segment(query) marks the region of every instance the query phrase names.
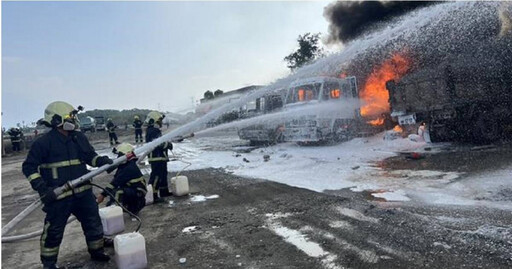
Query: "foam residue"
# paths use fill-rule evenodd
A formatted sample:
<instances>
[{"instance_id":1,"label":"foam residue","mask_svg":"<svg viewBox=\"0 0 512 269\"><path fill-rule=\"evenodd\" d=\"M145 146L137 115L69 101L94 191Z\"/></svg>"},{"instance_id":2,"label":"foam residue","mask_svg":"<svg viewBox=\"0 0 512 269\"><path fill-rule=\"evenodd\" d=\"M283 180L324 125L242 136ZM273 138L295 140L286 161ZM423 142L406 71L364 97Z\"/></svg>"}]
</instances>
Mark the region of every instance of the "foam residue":
<instances>
[{"instance_id":1,"label":"foam residue","mask_svg":"<svg viewBox=\"0 0 512 269\"><path fill-rule=\"evenodd\" d=\"M334 263L338 257L336 255L324 250L319 244L307 238L307 236L303 234L299 231L285 227L280 223L274 215L270 215L267 219L266 223L268 228L276 234L280 236L288 243L293 245L306 254L311 257L320 259L320 261L324 268L335 269L339 269L344 268Z\"/></svg>"},{"instance_id":2,"label":"foam residue","mask_svg":"<svg viewBox=\"0 0 512 269\"><path fill-rule=\"evenodd\" d=\"M220 196L215 194L215 195L206 196L202 195L195 195L190 198L190 201L193 202L203 202L207 200L216 199L220 197Z\"/></svg>"}]
</instances>

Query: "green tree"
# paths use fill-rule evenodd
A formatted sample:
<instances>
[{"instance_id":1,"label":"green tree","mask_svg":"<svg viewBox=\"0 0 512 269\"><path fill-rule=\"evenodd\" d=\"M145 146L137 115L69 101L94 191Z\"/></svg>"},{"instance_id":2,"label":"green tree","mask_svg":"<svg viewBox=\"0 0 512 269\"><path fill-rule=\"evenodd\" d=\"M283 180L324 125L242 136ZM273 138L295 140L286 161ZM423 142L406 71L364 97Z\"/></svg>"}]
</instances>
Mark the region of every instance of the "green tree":
<instances>
[{"instance_id":1,"label":"green tree","mask_svg":"<svg viewBox=\"0 0 512 269\"><path fill-rule=\"evenodd\" d=\"M215 98L216 98L223 94L223 91L219 89L217 89L214 93Z\"/></svg>"},{"instance_id":2,"label":"green tree","mask_svg":"<svg viewBox=\"0 0 512 269\"><path fill-rule=\"evenodd\" d=\"M204 93L204 98L208 100L214 99L214 95L213 92L212 92L209 90Z\"/></svg>"},{"instance_id":3,"label":"green tree","mask_svg":"<svg viewBox=\"0 0 512 269\"><path fill-rule=\"evenodd\" d=\"M288 63L287 66L289 68L293 71L296 69L301 67L323 56L323 52L319 45L320 33L313 34L307 33L303 35L299 35L298 39L297 39L299 46L296 51L285 57L284 60Z\"/></svg>"}]
</instances>

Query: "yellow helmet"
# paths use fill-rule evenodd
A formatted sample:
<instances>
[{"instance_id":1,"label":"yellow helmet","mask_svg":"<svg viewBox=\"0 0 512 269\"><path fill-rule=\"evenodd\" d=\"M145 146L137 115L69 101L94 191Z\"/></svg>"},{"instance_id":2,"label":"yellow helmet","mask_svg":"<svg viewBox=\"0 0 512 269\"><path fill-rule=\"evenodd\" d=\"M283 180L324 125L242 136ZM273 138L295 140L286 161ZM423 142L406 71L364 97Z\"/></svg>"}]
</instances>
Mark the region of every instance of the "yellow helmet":
<instances>
[{"instance_id":1,"label":"yellow helmet","mask_svg":"<svg viewBox=\"0 0 512 269\"><path fill-rule=\"evenodd\" d=\"M162 121L165 116L159 112L155 111L151 111L147 116L146 119L146 123L149 125L153 125L156 123L161 126L162 125Z\"/></svg>"},{"instance_id":2,"label":"yellow helmet","mask_svg":"<svg viewBox=\"0 0 512 269\"><path fill-rule=\"evenodd\" d=\"M79 122L76 116L78 112L73 106L68 103L61 101L57 101L49 104L46 108L44 112L44 118L42 123L50 127L61 127L66 119L71 119L77 123Z\"/></svg>"},{"instance_id":3,"label":"yellow helmet","mask_svg":"<svg viewBox=\"0 0 512 269\"><path fill-rule=\"evenodd\" d=\"M136 115L135 114L134 119L138 120L140 118L138 117L140 116Z\"/></svg>"},{"instance_id":4,"label":"yellow helmet","mask_svg":"<svg viewBox=\"0 0 512 269\"><path fill-rule=\"evenodd\" d=\"M126 155L127 154L134 151L134 146L128 143L122 143L114 148L115 150L114 152L118 154Z\"/></svg>"}]
</instances>

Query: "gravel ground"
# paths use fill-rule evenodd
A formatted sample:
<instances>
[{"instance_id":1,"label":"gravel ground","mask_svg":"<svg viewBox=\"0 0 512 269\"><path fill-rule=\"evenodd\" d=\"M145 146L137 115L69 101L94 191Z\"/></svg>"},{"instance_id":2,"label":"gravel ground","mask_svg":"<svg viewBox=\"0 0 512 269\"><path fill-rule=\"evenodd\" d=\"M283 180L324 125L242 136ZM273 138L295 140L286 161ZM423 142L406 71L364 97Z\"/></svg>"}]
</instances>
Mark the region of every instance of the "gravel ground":
<instances>
[{"instance_id":1,"label":"gravel ground","mask_svg":"<svg viewBox=\"0 0 512 269\"><path fill-rule=\"evenodd\" d=\"M342 190L320 193L263 180L243 178L227 173L221 169L209 169L184 172L190 182L191 194L185 197L168 197L165 203L149 205L140 212L143 223L140 232L145 236L149 268L512 268L512 215L510 211L471 206L430 206L405 202L384 202L365 192L354 193L348 190ZM4 224L32 202L37 196L21 173L22 154L2 158L2 220ZM68 268L115 268L115 263L100 264L89 260L79 223L73 222L67 227L59 258L59 265ZM19 242L2 244L2 267L7 268L39 268L39 238ZM41 229L43 222L43 213L37 209L10 234L19 234ZM409 162L395 158L387 160L383 166L387 169L398 169L404 166L425 166L424 162ZM134 231L136 224L125 214L126 232ZM103 185L110 179L110 175L102 175L94 180ZM109 146L103 142L92 140L95 146ZM430 163L438 163L436 156L428 159ZM186 262L180 263L180 258L186 258ZM487 149L487 154L497 154ZM114 249L107 249L112 255Z\"/></svg>"}]
</instances>

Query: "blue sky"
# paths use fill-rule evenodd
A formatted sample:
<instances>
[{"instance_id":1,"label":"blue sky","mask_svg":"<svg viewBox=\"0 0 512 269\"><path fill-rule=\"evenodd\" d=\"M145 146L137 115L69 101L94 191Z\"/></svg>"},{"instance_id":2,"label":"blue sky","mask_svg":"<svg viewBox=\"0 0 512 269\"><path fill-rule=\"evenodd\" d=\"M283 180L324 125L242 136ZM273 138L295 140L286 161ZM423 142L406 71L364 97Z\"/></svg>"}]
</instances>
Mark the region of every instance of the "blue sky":
<instances>
[{"instance_id":1,"label":"blue sky","mask_svg":"<svg viewBox=\"0 0 512 269\"><path fill-rule=\"evenodd\" d=\"M41 118L47 104L56 100L67 101L76 106L83 105L86 109L105 108L120 109L143 108L177 111L189 108L207 90L219 89L227 91L253 84L262 85L289 74L283 58L295 49L298 35L308 32L327 32L327 22L323 16L323 9L329 2L2 2L2 126L9 127L20 121L31 122Z\"/></svg>"}]
</instances>

